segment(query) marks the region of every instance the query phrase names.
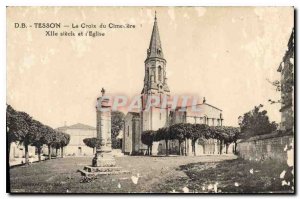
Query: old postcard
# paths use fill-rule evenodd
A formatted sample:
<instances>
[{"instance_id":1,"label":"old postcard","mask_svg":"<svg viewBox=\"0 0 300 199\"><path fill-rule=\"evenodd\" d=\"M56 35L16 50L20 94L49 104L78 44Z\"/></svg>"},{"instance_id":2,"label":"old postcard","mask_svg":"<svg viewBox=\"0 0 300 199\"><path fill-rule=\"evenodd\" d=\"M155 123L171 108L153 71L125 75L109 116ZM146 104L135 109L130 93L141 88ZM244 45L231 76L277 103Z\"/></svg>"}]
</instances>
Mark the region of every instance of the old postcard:
<instances>
[{"instance_id":1,"label":"old postcard","mask_svg":"<svg viewBox=\"0 0 300 199\"><path fill-rule=\"evenodd\" d=\"M294 176L294 51L295 47L294 32L294 7L83 7L77 7L7 7L7 88L6 121L8 188L10 193L216 193L295 193Z\"/></svg>"}]
</instances>

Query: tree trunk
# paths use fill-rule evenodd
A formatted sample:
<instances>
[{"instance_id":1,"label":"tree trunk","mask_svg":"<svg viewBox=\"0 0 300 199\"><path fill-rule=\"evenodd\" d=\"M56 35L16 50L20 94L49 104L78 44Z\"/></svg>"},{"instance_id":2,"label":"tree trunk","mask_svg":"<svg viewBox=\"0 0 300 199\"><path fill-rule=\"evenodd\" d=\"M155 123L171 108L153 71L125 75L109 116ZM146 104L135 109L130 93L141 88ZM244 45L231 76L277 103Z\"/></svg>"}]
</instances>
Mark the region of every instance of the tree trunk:
<instances>
[{"instance_id":1,"label":"tree trunk","mask_svg":"<svg viewBox=\"0 0 300 199\"><path fill-rule=\"evenodd\" d=\"M93 147L93 154L94 156L95 152L96 147Z\"/></svg>"},{"instance_id":2,"label":"tree trunk","mask_svg":"<svg viewBox=\"0 0 300 199\"><path fill-rule=\"evenodd\" d=\"M185 138L184 141L184 156L187 156L187 138Z\"/></svg>"},{"instance_id":3,"label":"tree trunk","mask_svg":"<svg viewBox=\"0 0 300 199\"><path fill-rule=\"evenodd\" d=\"M8 157L10 160L10 151L11 145L11 141L8 141Z\"/></svg>"},{"instance_id":4,"label":"tree trunk","mask_svg":"<svg viewBox=\"0 0 300 199\"><path fill-rule=\"evenodd\" d=\"M179 155L181 155L181 141L178 140L179 144Z\"/></svg>"},{"instance_id":5,"label":"tree trunk","mask_svg":"<svg viewBox=\"0 0 300 199\"><path fill-rule=\"evenodd\" d=\"M150 147L150 156L152 156L152 144Z\"/></svg>"},{"instance_id":6,"label":"tree trunk","mask_svg":"<svg viewBox=\"0 0 300 199\"><path fill-rule=\"evenodd\" d=\"M55 153L56 155L56 159L58 155L58 148L54 148L56 149Z\"/></svg>"},{"instance_id":7,"label":"tree trunk","mask_svg":"<svg viewBox=\"0 0 300 199\"><path fill-rule=\"evenodd\" d=\"M228 154L228 151L229 145L230 144L226 143L226 154Z\"/></svg>"},{"instance_id":8,"label":"tree trunk","mask_svg":"<svg viewBox=\"0 0 300 199\"><path fill-rule=\"evenodd\" d=\"M223 145L222 140L220 140L220 151L219 151L221 156L222 152L222 148L223 146L222 147L222 143Z\"/></svg>"},{"instance_id":9,"label":"tree trunk","mask_svg":"<svg viewBox=\"0 0 300 199\"><path fill-rule=\"evenodd\" d=\"M38 161L41 162L41 147L39 147L41 146L37 147L38 157Z\"/></svg>"},{"instance_id":10,"label":"tree trunk","mask_svg":"<svg viewBox=\"0 0 300 199\"><path fill-rule=\"evenodd\" d=\"M234 145L235 143L234 148L234 152L235 156L237 153L236 149L237 151L237 143L238 142L234 141Z\"/></svg>"},{"instance_id":11,"label":"tree trunk","mask_svg":"<svg viewBox=\"0 0 300 199\"><path fill-rule=\"evenodd\" d=\"M28 149L28 145L25 141L24 143L25 151L25 164L29 164L29 156Z\"/></svg>"},{"instance_id":12,"label":"tree trunk","mask_svg":"<svg viewBox=\"0 0 300 199\"><path fill-rule=\"evenodd\" d=\"M168 140L165 140L166 146L166 156L170 155L169 154Z\"/></svg>"},{"instance_id":13,"label":"tree trunk","mask_svg":"<svg viewBox=\"0 0 300 199\"><path fill-rule=\"evenodd\" d=\"M64 156L63 147L61 147L61 158L65 157ZM94 149L93 148L93 150L94 150Z\"/></svg>"},{"instance_id":14,"label":"tree trunk","mask_svg":"<svg viewBox=\"0 0 300 199\"><path fill-rule=\"evenodd\" d=\"M150 147L151 146L147 145L147 150L146 155L148 155L149 157L150 153Z\"/></svg>"},{"instance_id":15,"label":"tree trunk","mask_svg":"<svg viewBox=\"0 0 300 199\"><path fill-rule=\"evenodd\" d=\"M196 138L196 140L192 140L192 149L194 156L196 156L196 152L195 147L197 140Z\"/></svg>"},{"instance_id":16,"label":"tree trunk","mask_svg":"<svg viewBox=\"0 0 300 199\"><path fill-rule=\"evenodd\" d=\"M52 151L51 148L52 148L49 144L48 146L48 159L51 160L51 155Z\"/></svg>"}]
</instances>

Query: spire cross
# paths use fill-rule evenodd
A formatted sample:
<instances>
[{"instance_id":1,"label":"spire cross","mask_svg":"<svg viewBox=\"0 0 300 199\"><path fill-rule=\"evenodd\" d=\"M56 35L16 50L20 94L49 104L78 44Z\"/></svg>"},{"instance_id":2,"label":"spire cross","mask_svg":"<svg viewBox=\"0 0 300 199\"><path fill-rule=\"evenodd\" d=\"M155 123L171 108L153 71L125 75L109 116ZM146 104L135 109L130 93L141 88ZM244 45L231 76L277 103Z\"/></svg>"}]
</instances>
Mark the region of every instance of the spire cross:
<instances>
[{"instance_id":1,"label":"spire cross","mask_svg":"<svg viewBox=\"0 0 300 199\"><path fill-rule=\"evenodd\" d=\"M105 93L105 89L103 87L101 91L102 95L103 97Z\"/></svg>"},{"instance_id":2,"label":"spire cross","mask_svg":"<svg viewBox=\"0 0 300 199\"><path fill-rule=\"evenodd\" d=\"M157 20L156 13L156 9L155 12L155 22Z\"/></svg>"}]
</instances>

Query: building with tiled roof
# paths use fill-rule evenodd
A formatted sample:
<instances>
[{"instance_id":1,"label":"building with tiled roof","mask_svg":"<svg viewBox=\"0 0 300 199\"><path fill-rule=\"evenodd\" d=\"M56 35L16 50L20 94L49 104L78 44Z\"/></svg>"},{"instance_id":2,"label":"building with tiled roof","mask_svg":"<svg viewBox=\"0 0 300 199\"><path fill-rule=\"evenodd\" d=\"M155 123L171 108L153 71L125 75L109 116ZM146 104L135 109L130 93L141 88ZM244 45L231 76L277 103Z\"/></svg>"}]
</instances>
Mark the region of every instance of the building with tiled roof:
<instances>
[{"instance_id":1,"label":"building with tiled roof","mask_svg":"<svg viewBox=\"0 0 300 199\"><path fill-rule=\"evenodd\" d=\"M96 128L85 124L79 123L68 126L66 125L55 129L61 131L70 135L70 143L69 143L64 150L65 155L68 156L88 156L93 155L93 149L89 147L88 147L84 144L83 139L88 138L96 137Z\"/></svg>"}]
</instances>

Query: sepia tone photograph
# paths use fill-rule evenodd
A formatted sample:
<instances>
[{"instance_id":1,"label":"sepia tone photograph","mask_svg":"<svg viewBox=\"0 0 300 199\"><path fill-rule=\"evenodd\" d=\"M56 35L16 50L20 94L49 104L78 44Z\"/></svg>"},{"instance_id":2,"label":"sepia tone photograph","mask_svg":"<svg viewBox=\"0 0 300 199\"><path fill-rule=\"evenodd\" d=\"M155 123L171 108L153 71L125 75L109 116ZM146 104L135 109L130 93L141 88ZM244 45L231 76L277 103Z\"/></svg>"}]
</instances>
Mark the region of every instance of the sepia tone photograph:
<instances>
[{"instance_id":1,"label":"sepia tone photograph","mask_svg":"<svg viewBox=\"0 0 300 199\"><path fill-rule=\"evenodd\" d=\"M7 192L14 194L35 193L81 194L88 193L132 194L137 193L186 194L259 194L295 194L294 150L295 112L294 93L295 7L83 7L29 7L7 6L6 11L6 95L6 122Z\"/></svg>"}]
</instances>

